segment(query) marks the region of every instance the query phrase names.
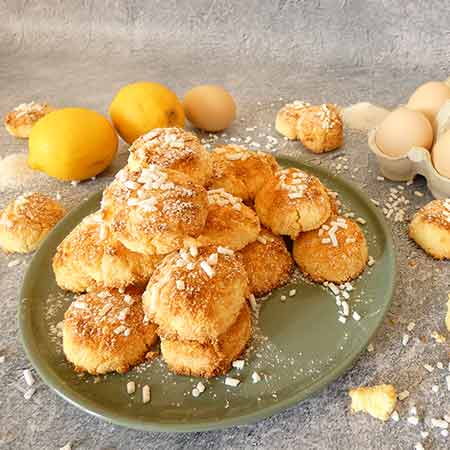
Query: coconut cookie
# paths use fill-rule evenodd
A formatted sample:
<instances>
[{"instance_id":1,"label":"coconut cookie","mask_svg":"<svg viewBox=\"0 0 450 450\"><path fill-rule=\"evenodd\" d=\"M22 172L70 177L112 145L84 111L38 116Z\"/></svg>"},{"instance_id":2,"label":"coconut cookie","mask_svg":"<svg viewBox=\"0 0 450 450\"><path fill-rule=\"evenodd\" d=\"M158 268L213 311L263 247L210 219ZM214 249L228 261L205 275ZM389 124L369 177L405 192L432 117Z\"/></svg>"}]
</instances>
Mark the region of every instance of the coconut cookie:
<instances>
[{"instance_id":1,"label":"coconut cookie","mask_svg":"<svg viewBox=\"0 0 450 450\"><path fill-rule=\"evenodd\" d=\"M426 205L415 214L409 226L409 235L423 250L434 258L439 259L450 259L450 198L432 201Z\"/></svg>"},{"instance_id":2,"label":"coconut cookie","mask_svg":"<svg viewBox=\"0 0 450 450\"><path fill-rule=\"evenodd\" d=\"M168 339L195 340L201 343L215 342L236 320L246 300L248 293L248 278L242 263L232 250L226 248L212 246L198 249L194 247L170 254L159 265L150 280L143 297L144 310L149 318L159 326L158 334Z\"/></svg>"},{"instance_id":3,"label":"coconut cookie","mask_svg":"<svg viewBox=\"0 0 450 450\"><path fill-rule=\"evenodd\" d=\"M13 136L21 138L28 138L32 128L38 120L55 109L46 103L39 103L31 102L29 103L23 103L19 105L6 115L4 119L4 125L8 132Z\"/></svg>"},{"instance_id":4,"label":"coconut cookie","mask_svg":"<svg viewBox=\"0 0 450 450\"><path fill-rule=\"evenodd\" d=\"M322 153L337 149L342 146L344 137L343 124L340 112L336 105L330 104L323 104L319 106L310 106L304 109L298 120L296 125L297 137L307 149L315 153Z\"/></svg>"},{"instance_id":5,"label":"coconut cookie","mask_svg":"<svg viewBox=\"0 0 450 450\"><path fill-rule=\"evenodd\" d=\"M368 249L365 237L357 224L349 219L341 217L333 217L317 230L301 233L294 242L293 255L296 262L303 273L314 281L319 282L327 281L337 283L342 283L356 278L365 269L368 259Z\"/></svg>"},{"instance_id":6,"label":"coconut cookie","mask_svg":"<svg viewBox=\"0 0 450 450\"><path fill-rule=\"evenodd\" d=\"M135 289L130 289L122 293L117 290L101 290L93 291L78 297L72 302L64 317L63 326L63 349L67 359L75 366L76 371L85 372L96 375L112 372L123 373L144 360L146 354L156 341L156 325L149 322L143 312L140 291Z\"/></svg>"},{"instance_id":7,"label":"coconut cookie","mask_svg":"<svg viewBox=\"0 0 450 450\"><path fill-rule=\"evenodd\" d=\"M239 146L231 145L226 145L215 148L211 154L213 163L213 174L207 185L209 190L222 188L226 191L246 202L252 202L258 192L273 176L279 167L274 157L262 152L254 152Z\"/></svg>"},{"instance_id":8,"label":"coconut cookie","mask_svg":"<svg viewBox=\"0 0 450 450\"><path fill-rule=\"evenodd\" d=\"M136 170L147 167L150 165L156 165L162 168L176 170L183 173L189 177L192 181L204 186L211 176L212 172L212 165L210 155L200 142L197 136L180 128L173 127L171 128L158 128L153 130L135 140L129 150L130 154L128 160L128 165L132 170Z\"/></svg>"},{"instance_id":9,"label":"coconut cookie","mask_svg":"<svg viewBox=\"0 0 450 450\"><path fill-rule=\"evenodd\" d=\"M166 254L184 246L185 241L199 236L204 228L207 216L208 202L206 190L200 185L192 182L185 174L171 169L161 169L153 164L146 168L135 170L126 167L117 174L114 181L104 190L101 209L103 219L116 238L132 251L149 255L160 254Z\"/></svg>"},{"instance_id":10,"label":"coconut cookie","mask_svg":"<svg viewBox=\"0 0 450 450\"><path fill-rule=\"evenodd\" d=\"M281 134L289 139L293 140L297 139L297 122L303 112L307 108L311 105L308 103L296 100L283 106L278 112L276 117L275 126L276 130Z\"/></svg>"},{"instance_id":11,"label":"coconut cookie","mask_svg":"<svg viewBox=\"0 0 450 450\"><path fill-rule=\"evenodd\" d=\"M269 293L274 289L281 286L287 282L294 267L293 259L287 248L283 238L272 233L264 227L259 234L256 241L248 245L238 252L242 257L243 263L248 274L250 291L257 297L263 296Z\"/></svg>"},{"instance_id":12,"label":"coconut cookie","mask_svg":"<svg viewBox=\"0 0 450 450\"><path fill-rule=\"evenodd\" d=\"M7 252L27 253L35 250L48 233L65 214L64 208L56 201L40 193L34 192L24 194L19 197L7 205L5 209L0 212L0 248Z\"/></svg>"},{"instance_id":13,"label":"coconut cookie","mask_svg":"<svg viewBox=\"0 0 450 450\"><path fill-rule=\"evenodd\" d=\"M163 257L158 255L146 255L131 251L112 236L108 228L101 219L101 214L97 212L85 218L60 244L53 259L53 268L57 284L62 288L76 292L82 292L96 287L109 288L124 288L130 285L137 285L144 286L148 281L156 266Z\"/></svg>"},{"instance_id":14,"label":"coconut cookie","mask_svg":"<svg viewBox=\"0 0 450 450\"><path fill-rule=\"evenodd\" d=\"M232 361L238 358L246 347L251 336L252 326L250 310L247 304L244 304L234 323L213 343L203 344L196 341L188 341L161 338L161 352L164 359L168 365L171 371L181 375L192 376L212 377L224 374L230 369Z\"/></svg>"},{"instance_id":15,"label":"coconut cookie","mask_svg":"<svg viewBox=\"0 0 450 450\"><path fill-rule=\"evenodd\" d=\"M255 208L262 224L269 228L276 234L287 235L294 239L302 232L318 228L329 218L331 210L330 199L326 189L317 177L308 174L296 168L288 168L277 172L273 178L260 189L255 200Z\"/></svg>"},{"instance_id":16,"label":"coconut cookie","mask_svg":"<svg viewBox=\"0 0 450 450\"><path fill-rule=\"evenodd\" d=\"M259 219L254 211L243 203L241 199L232 195L222 189L208 191L208 212L205 227L201 234L195 241L197 246L201 247L212 245L227 247L236 250L241 249L250 243L256 240L260 229Z\"/></svg>"}]
</instances>

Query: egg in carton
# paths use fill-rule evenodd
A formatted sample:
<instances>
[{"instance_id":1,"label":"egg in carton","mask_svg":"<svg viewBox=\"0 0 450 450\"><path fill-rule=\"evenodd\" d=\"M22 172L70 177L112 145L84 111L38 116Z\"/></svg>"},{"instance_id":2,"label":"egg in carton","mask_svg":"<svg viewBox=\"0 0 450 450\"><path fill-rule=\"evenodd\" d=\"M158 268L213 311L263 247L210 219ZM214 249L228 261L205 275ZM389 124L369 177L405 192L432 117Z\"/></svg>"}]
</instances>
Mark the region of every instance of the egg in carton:
<instances>
[{"instance_id":1,"label":"egg in carton","mask_svg":"<svg viewBox=\"0 0 450 450\"><path fill-rule=\"evenodd\" d=\"M436 131L434 139L433 147L431 151L423 147L412 147L406 155L394 157L383 153L376 142L376 138L377 128L371 129L368 134L368 143L371 150L375 155L381 172L384 177L390 180L397 181L408 181L413 179L418 173L426 178L428 187L434 197L439 199L450 197L450 178L442 175L437 171L432 161L432 155L436 153L436 147L444 142L438 142L442 136L450 147L450 100L443 104L436 117ZM450 149L448 155L449 160L446 164L450 167Z\"/></svg>"}]
</instances>

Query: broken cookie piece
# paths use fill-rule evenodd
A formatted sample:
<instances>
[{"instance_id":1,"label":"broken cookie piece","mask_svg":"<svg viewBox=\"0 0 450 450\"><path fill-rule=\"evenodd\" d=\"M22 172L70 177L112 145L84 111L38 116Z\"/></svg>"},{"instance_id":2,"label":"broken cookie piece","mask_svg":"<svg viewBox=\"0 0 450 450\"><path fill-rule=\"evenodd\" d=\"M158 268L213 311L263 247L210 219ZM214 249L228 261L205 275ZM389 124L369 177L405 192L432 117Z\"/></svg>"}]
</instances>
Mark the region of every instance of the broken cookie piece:
<instances>
[{"instance_id":1,"label":"broken cookie piece","mask_svg":"<svg viewBox=\"0 0 450 450\"><path fill-rule=\"evenodd\" d=\"M395 408L397 400L397 394L395 388L391 385L384 384L370 387L361 387L352 389L348 392L352 400L351 406L352 412L358 412L362 411L367 413L376 418L384 421L388 420Z\"/></svg>"}]
</instances>

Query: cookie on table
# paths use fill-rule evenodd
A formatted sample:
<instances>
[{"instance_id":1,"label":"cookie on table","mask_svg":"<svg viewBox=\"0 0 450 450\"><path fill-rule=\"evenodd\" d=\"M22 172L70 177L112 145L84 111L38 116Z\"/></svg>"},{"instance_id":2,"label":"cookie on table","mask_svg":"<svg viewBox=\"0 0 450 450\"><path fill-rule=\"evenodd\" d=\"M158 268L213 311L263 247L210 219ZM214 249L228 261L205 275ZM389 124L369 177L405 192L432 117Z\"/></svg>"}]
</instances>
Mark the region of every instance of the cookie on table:
<instances>
[{"instance_id":1,"label":"cookie on table","mask_svg":"<svg viewBox=\"0 0 450 450\"><path fill-rule=\"evenodd\" d=\"M65 210L58 202L43 194L36 192L30 192L20 196L6 206L0 213L0 248L7 252L16 253L28 253L34 251L55 225L65 214Z\"/></svg>"},{"instance_id":2,"label":"cookie on table","mask_svg":"<svg viewBox=\"0 0 450 450\"><path fill-rule=\"evenodd\" d=\"M308 104L310 103L296 100L283 106L278 112L276 116L275 127L278 132L284 136L291 140L297 139L297 122L305 109L312 105Z\"/></svg>"},{"instance_id":3,"label":"cookie on table","mask_svg":"<svg viewBox=\"0 0 450 450\"><path fill-rule=\"evenodd\" d=\"M376 418L383 421L387 421L395 409L397 401L397 393L393 385L388 384L366 387L360 387L348 390L351 398L351 409L354 413L362 411L367 413Z\"/></svg>"},{"instance_id":4,"label":"cookie on table","mask_svg":"<svg viewBox=\"0 0 450 450\"><path fill-rule=\"evenodd\" d=\"M4 125L9 134L16 137L23 138L28 138L32 128L37 121L55 109L46 103L41 103L31 102L29 103L23 103L19 105L6 115L4 119Z\"/></svg>"},{"instance_id":5,"label":"cookie on table","mask_svg":"<svg viewBox=\"0 0 450 450\"><path fill-rule=\"evenodd\" d=\"M433 200L418 211L413 218L409 226L409 236L428 254L437 259L450 259L450 198L447 199Z\"/></svg>"},{"instance_id":6,"label":"cookie on table","mask_svg":"<svg viewBox=\"0 0 450 450\"><path fill-rule=\"evenodd\" d=\"M298 138L306 148L315 153L322 153L334 150L342 146L344 137L343 122L339 110L336 105L330 104L323 104L319 106L310 106L304 109L297 122L296 129Z\"/></svg>"}]
</instances>

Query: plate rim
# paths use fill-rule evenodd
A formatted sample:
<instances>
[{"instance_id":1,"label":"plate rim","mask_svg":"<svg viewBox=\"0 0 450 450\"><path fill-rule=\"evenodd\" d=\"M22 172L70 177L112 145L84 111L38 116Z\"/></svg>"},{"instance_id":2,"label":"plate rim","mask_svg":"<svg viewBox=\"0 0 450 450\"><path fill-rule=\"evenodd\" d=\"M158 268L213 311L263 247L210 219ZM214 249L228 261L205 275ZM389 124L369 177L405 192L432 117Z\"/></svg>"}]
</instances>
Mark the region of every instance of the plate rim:
<instances>
[{"instance_id":1,"label":"plate rim","mask_svg":"<svg viewBox=\"0 0 450 450\"><path fill-rule=\"evenodd\" d=\"M368 195L355 183L332 173L329 169L311 163L303 159L284 155L275 155L277 161L303 165L314 170L339 183L357 194L364 201L365 205L376 217L380 224L386 239L385 247L389 253L392 264L392 282L389 286L386 302L380 313L376 326L358 350L353 352L338 365L301 391L283 400L251 413L225 418L215 421L180 423L176 424L143 420L139 418L129 419L118 413L106 412L94 404L91 400L68 393L58 378L52 374L46 365L33 349L35 345L30 332L26 325L26 310L24 302L34 267L41 251L52 238L55 233L76 215L80 206L91 201L102 193L103 189L92 194L85 200L75 207L61 220L41 243L29 262L20 288L17 315L19 339L27 357L43 382L62 398L82 411L113 424L140 431L165 432L174 432L178 433L208 431L252 424L299 404L313 394L321 391L327 386L334 382L349 369L365 350L367 343L371 341L381 326L391 305L397 282L397 270L396 255L391 228L379 210L372 203Z\"/></svg>"}]
</instances>

